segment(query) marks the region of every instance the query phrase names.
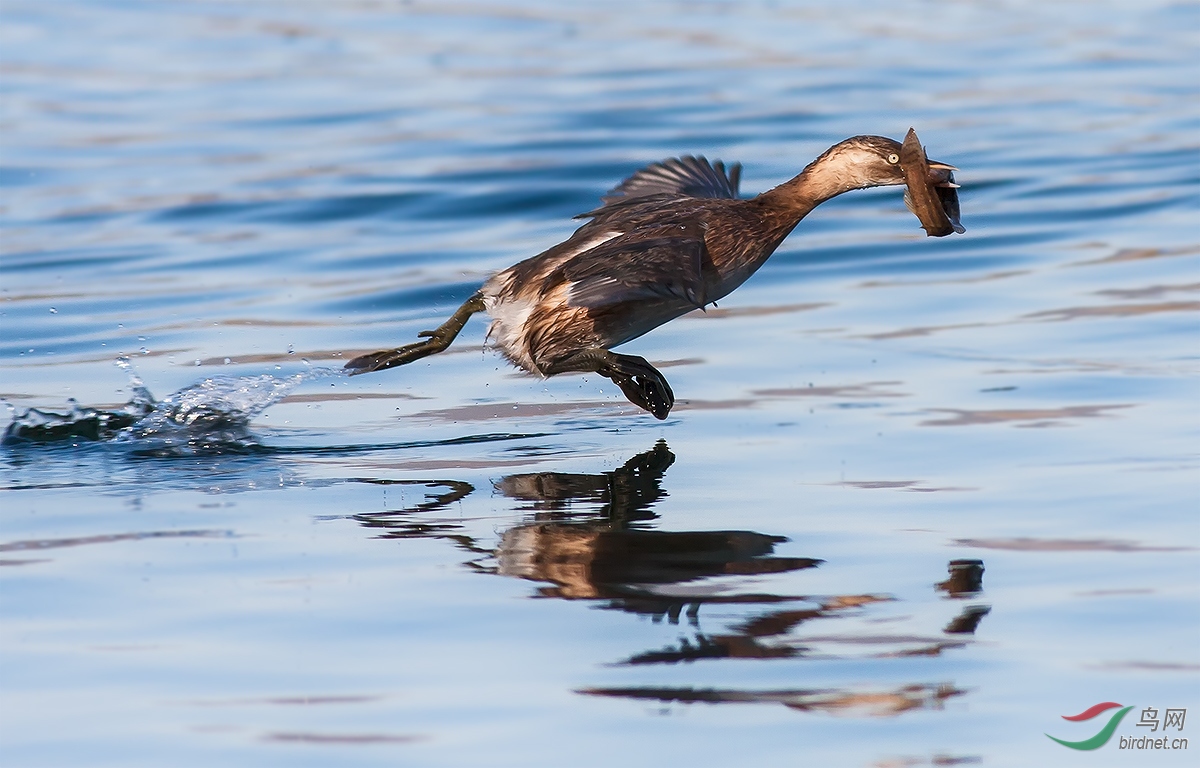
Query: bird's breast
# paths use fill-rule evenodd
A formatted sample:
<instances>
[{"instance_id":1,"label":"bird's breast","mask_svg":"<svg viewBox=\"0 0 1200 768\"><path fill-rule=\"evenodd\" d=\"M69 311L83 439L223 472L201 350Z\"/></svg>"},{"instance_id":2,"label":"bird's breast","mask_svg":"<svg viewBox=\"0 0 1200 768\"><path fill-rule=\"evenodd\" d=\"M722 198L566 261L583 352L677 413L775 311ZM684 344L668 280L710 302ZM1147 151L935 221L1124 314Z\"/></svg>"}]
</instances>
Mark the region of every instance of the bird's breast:
<instances>
[{"instance_id":1,"label":"bird's breast","mask_svg":"<svg viewBox=\"0 0 1200 768\"><path fill-rule=\"evenodd\" d=\"M485 308L492 321L487 337L514 364L531 373L541 374L532 358L526 331L535 303L527 298L518 295L506 294L487 290L492 281L484 285L484 296Z\"/></svg>"}]
</instances>

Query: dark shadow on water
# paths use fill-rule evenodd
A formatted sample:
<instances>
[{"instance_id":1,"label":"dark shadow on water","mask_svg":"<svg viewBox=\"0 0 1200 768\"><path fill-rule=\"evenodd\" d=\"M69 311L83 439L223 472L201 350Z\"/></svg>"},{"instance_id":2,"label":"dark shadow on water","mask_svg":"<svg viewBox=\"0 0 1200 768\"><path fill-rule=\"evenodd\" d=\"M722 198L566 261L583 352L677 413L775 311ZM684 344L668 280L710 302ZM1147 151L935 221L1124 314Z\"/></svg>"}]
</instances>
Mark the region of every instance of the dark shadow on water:
<instances>
[{"instance_id":1,"label":"dark shadow on water","mask_svg":"<svg viewBox=\"0 0 1200 768\"><path fill-rule=\"evenodd\" d=\"M507 476L495 484L498 491L528 503L522 508L533 513L529 521L505 531L495 552L498 574L549 584L538 589L538 596L605 601L603 607L677 621L685 613L694 627L704 603L739 602L775 602L789 597L769 594L727 594L728 583L692 584L719 577L762 575L816 567L821 560L773 556L775 546L787 538L748 531L658 531L649 524L658 517L650 508L666 494L660 480L675 458L661 440L650 451L637 455L615 471L599 474L538 473ZM672 594L670 587L689 583L686 594ZM586 503L582 511L574 505Z\"/></svg>"},{"instance_id":2,"label":"dark shadow on water","mask_svg":"<svg viewBox=\"0 0 1200 768\"><path fill-rule=\"evenodd\" d=\"M476 490L473 485L464 481L448 480L381 480L363 478L356 482L390 486L406 486L425 489L423 501L405 507L378 512L353 515L349 517L368 528L381 530L379 537L400 539L419 538L433 538L447 540L467 552L486 557L491 552L468 534L462 522L422 518L421 514L439 511L464 498ZM468 565L478 567L473 559Z\"/></svg>"},{"instance_id":3,"label":"dark shadow on water","mask_svg":"<svg viewBox=\"0 0 1200 768\"><path fill-rule=\"evenodd\" d=\"M586 688L577 690L579 694L657 702L663 704L780 704L792 710L861 717L891 717L913 710L941 710L946 700L967 693L950 683L914 684L876 689L856 688L749 690L681 687L636 687Z\"/></svg>"},{"instance_id":4,"label":"dark shadow on water","mask_svg":"<svg viewBox=\"0 0 1200 768\"><path fill-rule=\"evenodd\" d=\"M872 620L872 611L897 599L887 594L803 595L758 588L754 577L803 571L821 566L821 558L781 556L776 550L787 537L746 530L670 531L656 529L655 505L668 495L662 480L676 458L662 440L614 470L595 474L548 472L509 475L493 483L496 491L517 502L526 519L500 532L498 544L489 547L471 528L471 520L440 514L476 490L469 482L449 480L358 480L371 483L408 486L420 497L404 507L351 517L383 538L434 538L448 541L471 556L466 565L477 572L517 578L539 583L532 597L576 601L686 627L686 635L670 646L645 650L615 662L616 666L645 668L718 659L784 659L893 658L931 656L966 647L989 607L969 605L943 629L915 634L878 635L863 632L861 619ZM778 703L798 711L818 711L856 716L890 716L916 709L939 709L946 699L965 693L950 682L819 689L739 690L646 687L581 689L582 694L683 703ZM953 600L977 597L982 591L982 561L951 561L950 579L934 586ZM840 634L813 635L803 633L812 624L839 626L842 619L858 619L860 623ZM719 607L708 620L703 618L707 608Z\"/></svg>"},{"instance_id":5,"label":"dark shadow on water","mask_svg":"<svg viewBox=\"0 0 1200 768\"><path fill-rule=\"evenodd\" d=\"M936 590L943 592L949 597L955 599L971 598L982 592L982 586L984 567L982 560L974 559L957 559L950 561L948 567L949 575L948 579L935 585Z\"/></svg>"}]
</instances>

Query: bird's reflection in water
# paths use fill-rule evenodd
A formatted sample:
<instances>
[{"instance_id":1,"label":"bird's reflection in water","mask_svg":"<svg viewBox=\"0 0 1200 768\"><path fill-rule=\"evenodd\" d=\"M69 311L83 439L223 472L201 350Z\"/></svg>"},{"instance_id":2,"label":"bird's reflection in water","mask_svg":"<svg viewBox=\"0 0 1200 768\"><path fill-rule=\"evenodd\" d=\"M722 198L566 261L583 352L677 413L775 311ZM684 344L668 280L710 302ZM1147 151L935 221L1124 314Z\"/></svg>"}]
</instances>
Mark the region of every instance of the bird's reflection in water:
<instances>
[{"instance_id":1,"label":"bird's reflection in water","mask_svg":"<svg viewBox=\"0 0 1200 768\"><path fill-rule=\"evenodd\" d=\"M981 595L983 588L982 582L984 570L983 561L976 559L955 559L948 564L949 578L935 585L937 590L943 592L951 599L971 599ZM974 634L982 618L990 612L990 607L983 605L968 605L942 630L947 634L961 635Z\"/></svg>"},{"instance_id":2,"label":"bird's reflection in water","mask_svg":"<svg viewBox=\"0 0 1200 768\"><path fill-rule=\"evenodd\" d=\"M686 618L690 635L667 647L644 651L617 662L623 666L672 664L722 658L754 659L936 656L967 645L989 607L970 604L939 633L880 634L870 628L883 619L870 614L877 604L897 602L888 594L812 595L782 594L769 589L754 591L735 578L793 572L820 566L822 559L779 556L775 550L787 538L753 531L657 531L653 506L666 495L661 482L675 457L661 440L655 446L608 473L586 474L551 472L510 475L494 483L501 495L517 500L526 520L501 532L498 546L486 547L461 518L437 518L434 514L474 492L473 485L459 481L368 481L419 489L423 500L404 508L354 516L363 525L380 529L382 537L446 539L474 556L466 564L479 571L539 582L538 597L593 601L605 608L677 623ZM682 688L587 688L580 693L664 702L779 703L793 709L837 714L883 716L920 708L939 708L945 699L964 693L949 683L930 683L881 689L725 690ZM982 593L983 563L975 559L950 562L950 578L933 586L948 599L973 599ZM702 630L701 610L707 605L724 605L721 629ZM832 619L853 620L836 622L843 632L821 635L800 631ZM730 610L742 618L728 625Z\"/></svg>"},{"instance_id":3,"label":"bird's reflection in water","mask_svg":"<svg viewBox=\"0 0 1200 768\"><path fill-rule=\"evenodd\" d=\"M771 595L728 595L721 589L693 584L712 577L756 575L787 572L817 566L817 559L772 556L776 545L787 539L750 531L658 531L647 524L658 517L649 508L664 495L660 480L675 458L661 440L652 450L639 454L614 471L602 474L540 473L508 476L495 485L504 495L527 502L523 509L532 513L532 521L506 530L496 551L498 573L550 584L539 589L539 595L569 599L606 600L608 607L677 622L684 613L694 626L704 602L769 602L787 598ZM571 506L581 500L600 506L598 511L574 512Z\"/></svg>"},{"instance_id":4,"label":"bird's reflection in water","mask_svg":"<svg viewBox=\"0 0 1200 768\"><path fill-rule=\"evenodd\" d=\"M424 501L397 509L353 515L349 517L368 528L381 529L380 538L436 538L449 540L467 551L486 556L491 554L490 550L482 548L474 536L469 535L461 522L425 517L425 514L440 511L471 494L476 489L468 482L452 480L392 480L363 478L359 482L387 486L421 488L426 489L423 494ZM476 561L470 561L468 565L475 565Z\"/></svg>"},{"instance_id":5,"label":"bird's reflection in water","mask_svg":"<svg viewBox=\"0 0 1200 768\"><path fill-rule=\"evenodd\" d=\"M586 688L578 690L580 694L654 701L661 704L724 703L779 703L793 710L819 712L839 716L866 717L887 717L918 709L940 709L946 700L966 693L951 684L912 684L884 690L819 689L743 690L679 687Z\"/></svg>"}]
</instances>

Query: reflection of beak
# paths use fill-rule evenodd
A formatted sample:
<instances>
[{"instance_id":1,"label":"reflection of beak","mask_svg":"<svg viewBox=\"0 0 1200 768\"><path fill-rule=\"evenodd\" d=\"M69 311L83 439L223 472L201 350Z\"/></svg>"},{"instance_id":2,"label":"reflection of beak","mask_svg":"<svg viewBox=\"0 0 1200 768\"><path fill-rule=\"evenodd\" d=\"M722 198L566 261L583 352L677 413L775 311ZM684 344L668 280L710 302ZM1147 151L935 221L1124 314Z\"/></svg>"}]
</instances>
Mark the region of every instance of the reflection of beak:
<instances>
[{"instance_id":1,"label":"reflection of beak","mask_svg":"<svg viewBox=\"0 0 1200 768\"><path fill-rule=\"evenodd\" d=\"M906 181L905 203L918 218L927 235L937 237L966 232L959 220L960 213L957 192L959 185L955 183L953 173L957 168L946 163L929 160L914 130L910 128L901 147L901 165Z\"/></svg>"}]
</instances>

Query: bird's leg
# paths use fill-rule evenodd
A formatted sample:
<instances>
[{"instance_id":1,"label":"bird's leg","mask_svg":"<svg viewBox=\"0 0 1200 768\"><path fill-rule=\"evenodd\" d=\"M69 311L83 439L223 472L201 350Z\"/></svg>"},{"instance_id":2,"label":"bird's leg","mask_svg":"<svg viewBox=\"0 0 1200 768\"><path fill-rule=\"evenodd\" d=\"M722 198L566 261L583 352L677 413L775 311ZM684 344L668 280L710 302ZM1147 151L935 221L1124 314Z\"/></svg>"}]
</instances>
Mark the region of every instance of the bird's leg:
<instances>
[{"instance_id":1,"label":"bird's leg","mask_svg":"<svg viewBox=\"0 0 1200 768\"><path fill-rule=\"evenodd\" d=\"M359 356L346 363L344 367L350 370L350 375L356 375L385 369L409 363L444 350L452 343L472 315L485 309L482 292L477 292L456 310L448 320L432 331L422 331L417 336L428 337L426 341L410 344L396 349L384 350Z\"/></svg>"},{"instance_id":2,"label":"bird's leg","mask_svg":"<svg viewBox=\"0 0 1200 768\"><path fill-rule=\"evenodd\" d=\"M630 402L651 413L660 420L666 419L674 403L674 395L668 383L661 373L641 357L621 354L598 348L590 348L572 354L541 367L542 373L547 376L568 372L596 372L617 384Z\"/></svg>"}]
</instances>

